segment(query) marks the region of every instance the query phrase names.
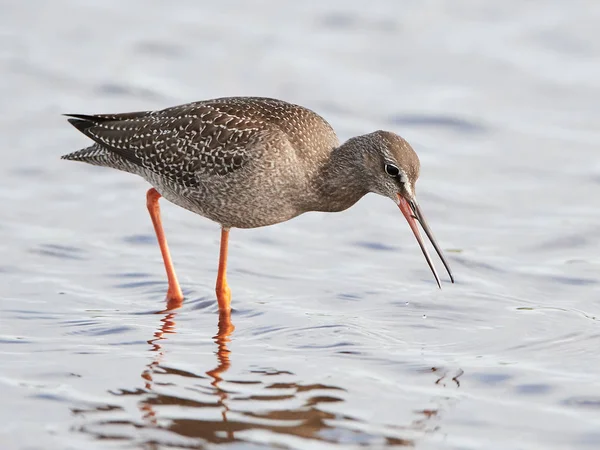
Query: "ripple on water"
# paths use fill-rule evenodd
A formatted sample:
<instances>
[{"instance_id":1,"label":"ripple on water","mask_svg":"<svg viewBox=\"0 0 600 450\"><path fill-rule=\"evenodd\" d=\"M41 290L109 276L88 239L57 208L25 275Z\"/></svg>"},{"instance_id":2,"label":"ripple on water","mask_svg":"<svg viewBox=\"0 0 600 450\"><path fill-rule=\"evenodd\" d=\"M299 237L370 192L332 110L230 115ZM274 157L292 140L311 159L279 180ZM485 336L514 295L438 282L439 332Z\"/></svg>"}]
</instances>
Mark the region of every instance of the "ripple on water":
<instances>
[{"instance_id":1,"label":"ripple on water","mask_svg":"<svg viewBox=\"0 0 600 450\"><path fill-rule=\"evenodd\" d=\"M381 443L414 444L402 434L420 434L428 427L423 423L436 415L426 414L421 410L415 412L414 430L391 425L381 427L374 433L363 420L348 414L330 411L330 405L343 404L348 391L335 385L297 383L288 379L296 377L292 372L269 369L251 371L257 378L251 381L223 381L217 368L206 375L186 373L174 383L165 383L164 378L183 375L181 371L166 370L160 371L155 367L145 373L146 387L142 389L121 389L112 391L112 395L139 409L140 420L135 420L128 408L107 404L86 408L74 408L73 413L81 420L80 431L98 437L139 442L140 437L135 430L140 427L151 427L154 431L149 439L156 444L171 445L184 441L194 447L202 443L256 443L256 432L267 432L271 443L280 441L277 436L306 439L328 443L339 443L341 438L352 444L376 445ZM171 393L163 392L165 387L170 387Z\"/></svg>"},{"instance_id":2,"label":"ripple on water","mask_svg":"<svg viewBox=\"0 0 600 450\"><path fill-rule=\"evenodd\" d=\"M96 336L123 335L134 331L136 327L128 326L114 326L100 325L102 326L89 327L89 326L84 329L70 331L65 334L69 335Z\"/></svg>"},{"instance_id":3,"label":"ripple on water","mask_svg":"<svg viewBox=\"0 0 600 450\"><path fill-rule=\"evenodd\" d=\"M2 335L0 335L0 344L31 344L32 340L22 336Z\"/></svg>"},{"instance_id":4,"label":"ripple on water","mask_svg":"<svg viewBox=\"0 0 600 450\"><path fill-rule=\"evenodd\" d=\"M122 273L114 273L107 275L111 278L118 280L118 282L112 285L112 288L128 291L128 295L135 295L143 298L154 297L160 302L156 306L162 310L165 306L164 301L168 287L168 283L165 277L161 275L155 275L144 272L126 272ZM193 303L193 298L194 292L189 288L186 285L182 292L186 298L188 303Z\"/></svg>"},{"instance_id":5,"label":"ripple on water","mask_svg":"<svg viewBox=\"0 0 600 450\"><path fill-rule=\"evenodd\" d=\"M600 396L579 396L575 397L571 397L564 399L561 403L566 406L583 409L590 410L594 410L600 412Z\"/></svg>"},{"instance_id":6,"label":"ripple on water","mask_svg":"<svg viewBox=\"0 0 600 450\"><path fill-rule=\"evenodd\" d=\"M545 281L551 283L556 283L575 286L590 286L599 284L599 281L595 279L579 277L559 275L554 274L554 275L543 276Z\"/></svg>"},{"instance_id":7,"label":"ripple on water","mask_svg":"<svg viewBox=\"0 0 600 450\"><path fill-rule=\"evenodd\" d=\"M115 96L119 97L128 96L135 98L144 98L152 100L164 100L163 96L154 90L128 84L112 82L104 82L95 86L95 91L102 96Z\"/></svg>"},{"instance_id":8,"label":"ripple on water","mask_svg":"<svg viewBox=\"0 0 600 450\"><path fill-rule=\"evenodd\" d=\"M190 307L194 311L211 309L215 309L217 308L215 299L205 296L203 297L195 298L186 300L186 307Z\"/></svg>"},{"instance_id":9,"label":"ripple on water","mask_svg":"<svg viewBox=\"0 0 600 450\"><path fill-rule=\"evenodd\" d=\"M144 281L139 281L124 283L117 284L113 285L114 288L121 289L135 289L149 287L156 287L160 286L164 288L165 286L165 282L156 280L146 280Z\"/></svg>"},{"instance_id":10,"label":"ripple on water","mask_svg":"<svg viewBox=\"0 0 600 450\"><path fill-rule=\"evenodd\" d=\"M48 243L50 244L42 244L35 248L30 250L30 252L35 254L68 260L84 260L88 259L85 254L84 250L76 247L62 245L60 244Z\"/></svg>"},{"instance_id":11,"label":"ripple on water","mask_svg":"<svg viewBox=\"0 0 600 450\"><path fill-rule=\"evenodd\" d=\"M487 128L481 124L473 121L452 116L432 115L402 114L398 114L390 118L391 123L401 126L410 127L442 128L463 133L482 133L487 131Z\"/></svg>"},{"instance_id":12,"label":"ripple on water","mask_svg":"<svg viewBox=\"0 0 600 450\"><path fill-rule=\"evenodd\" d=\"M232 352L230 348L231 329L219 325L219 333L213 338L215 355L208 354L206 343L189 342L189 332L184 342L177 342L176 317L189 321L190 317L173 312L157 315L158 327L145 345L149 345L151 358L141 365L138 380L129 378L106 392L114 401L106 399L93 405L73 408L78 431L101 439L117 439L140 444L140 428L153 431L143 435L155 445L167 446L182 442L191 448L211 443L236 443L249 446L263 442L256 436L263 435L271 445L285 445L294 439L306 446L306 440L316 443L339 443L341 438L356 446L358 442L371 446L394 444L413 445L417 437L422 436L437 426L438 411L448 401L434 390L429 405L417 408L405 418L382 416L374 426L372 418L366 418L363 407L347 407L348 402L368 388L363 382L339 384L335 382L336 377L320 380L320 369L312 377L315 381L306 381L307 375L278 365L303 365L297 358L289 357L296 354L310 365L314 365L313 356L334 355L355 344L346 332L359 332L358 327L339 324L329 324L289 329L273 326L247 330L248 336L258 335L275 344L286 341L293 344L275 352L267 351L261 361L253 361L248 366L243 363L245 355ZM449 385L459 386L460 372L441 368L426 370L406 367L415 377L430 377L427 384L447 389ZM184 349L190 347L188 358L171 360L174 348ZM316 334L336 337L339 331L340 337L323 344L321 339L305 339ZM67 321L70 326L81 327L94 322ZM386 364L386 361L366 358L363 364ZM353 358L357 355L345 354L338 357ZM211 362L206 364L208 355Z\"/></svg>"},{"instance_id":13,"label":"ripple on water","mask_svg":"<svg viewBox=\"0 0 600 450\"><path fill-rule=\"evenodd\" d=\"M370 241L357 241L352 245L362 248L370 250L379 251L398 251L399 247L381 243L382 242Z\"/></svg>"},{"instance_id":14,"label":"ripple on water","mask_svg":"<svg viewBox=\"0 0 600 450\"><path fill-rule=\"evenodd\" d=\"M543 395L548 393L553 390L553 386L546 384L521 384L515 387L515 393L522 395Z\"/></svg>"},{"instance_id":15,"label":"ripple on water","mask_svg":"<svg viewBox=\"0 0 600 450\"><path fill-rule=\"evenodd\" d=\"M504 373L494 373L490 371L488 372L470 372L469 377L486 385L491 386L496 386L505 384L514 377Z\"/></svg>"},{"instance_id":16,"label":"ripple on water","mask_svg":"<svg viewBox=\"0 0 600 450\"><path fill-rule=\"evenodd\" d=\"M156 235L151 234L132 234L134 235L129 235L122 238L123 242L134 245L157 245Z\"/></svg>"}]
</instances>

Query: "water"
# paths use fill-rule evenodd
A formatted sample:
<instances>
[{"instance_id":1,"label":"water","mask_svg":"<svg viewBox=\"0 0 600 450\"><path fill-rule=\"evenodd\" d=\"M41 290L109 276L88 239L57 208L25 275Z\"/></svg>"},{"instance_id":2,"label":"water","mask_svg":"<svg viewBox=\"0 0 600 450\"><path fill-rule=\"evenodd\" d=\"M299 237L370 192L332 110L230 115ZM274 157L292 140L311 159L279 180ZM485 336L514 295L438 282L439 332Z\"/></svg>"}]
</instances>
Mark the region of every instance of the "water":
<instances>
[{"instance_id":1,"label":"water","mask_svg":"<svg viewBox=\"0 0 600 450\"><path fill-rule=\"evenodd\" d=\"M587 1L456 2L332 1L326 3L261 1L179 2L34 0L0 2L0 202L0 279L0 447L4 449L185 448L341 448L401 446L423 449L595 449L600 447L600 243L600 160L598 156L600 109L600 6ZM187 303L179 310L163 313L166 280L144 201L145 181L128 174L58 160L60 155L87 145L87 139L68 126L60 112L95 113L157 108L222 95L266 95L308 105L329 119L342 139L379 128L395 130L411 142L422 159L419 200L455 272L457 283L438 290L403 217L390 201L371 194L342 214L307 214L287 223L258 230L232 230L229 279L233 292L232 327L218 319L213 290L218 252L218 225L163 202L164 223Z\"/></svg>"}]
</instances>

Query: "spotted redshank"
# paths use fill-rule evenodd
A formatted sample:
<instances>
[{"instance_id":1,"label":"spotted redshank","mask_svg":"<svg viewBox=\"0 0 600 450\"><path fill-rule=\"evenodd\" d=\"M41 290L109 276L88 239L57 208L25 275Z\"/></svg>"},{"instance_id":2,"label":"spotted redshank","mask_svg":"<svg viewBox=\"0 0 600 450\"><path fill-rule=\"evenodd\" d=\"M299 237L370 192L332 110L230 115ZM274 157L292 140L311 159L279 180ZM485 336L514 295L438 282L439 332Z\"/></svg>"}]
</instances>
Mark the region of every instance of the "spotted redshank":
<instances>
[{"instance_id":1,"label":"spotted redshank","mask_svg":"<svg viewBox=\"0 0 600 450\"><path fill-rule=\"evenodd\" d=\"M424 217L415 196L415 185L421 168L418 156L405 140L392 132L378 131L352 138L340 145L336 134L327 121L311 110L276 99L247 97L231 97L196 102L156 111L93 115L68 114L69 122L95 142L90 147L65 155L61 158L110 167L140 175L153 186L147 193L147 205L165 265L168 281L167 301L181 304L183 295L175 273L162 225L158 200L161 196L179 206L221 224L221 239L216 291L219 308L223 313L229 311L231 295L226 278L228 239L230 228L255 228L283 222L309 211L337 212L347 209L368 193L373 192L391 198L400 209L414 234L439 287L441 282L419 232L418 221L431 242L453 282L452 273Z\"/></svg>"}]
</instances>

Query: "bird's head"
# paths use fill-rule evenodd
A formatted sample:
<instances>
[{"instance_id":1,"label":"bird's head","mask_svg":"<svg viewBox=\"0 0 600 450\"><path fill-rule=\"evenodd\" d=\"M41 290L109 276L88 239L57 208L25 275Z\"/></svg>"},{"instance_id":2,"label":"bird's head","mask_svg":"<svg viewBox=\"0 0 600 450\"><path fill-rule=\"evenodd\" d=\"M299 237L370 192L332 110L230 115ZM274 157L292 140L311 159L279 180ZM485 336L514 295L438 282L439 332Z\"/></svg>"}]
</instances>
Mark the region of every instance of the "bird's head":
<instances>
[{"instance_id":1,"label":"bird's head","mask_svg":"<svg viewBox=\"0 0 600 450\"><path fill-rule=\"evenodd\" d=\"M453 283L454 279L448 264L427 223L415 196L415 186L420 170L420 162L418 156L406 140L394 133L385 131L378 131L362 136L362 143L364 162L369 182L369 190L392 199L402 212L415 236L439 287L441 287L440 279L431 260L417 226L418 221L440 258L446 269Z\"/></svg>"}]
</instances>

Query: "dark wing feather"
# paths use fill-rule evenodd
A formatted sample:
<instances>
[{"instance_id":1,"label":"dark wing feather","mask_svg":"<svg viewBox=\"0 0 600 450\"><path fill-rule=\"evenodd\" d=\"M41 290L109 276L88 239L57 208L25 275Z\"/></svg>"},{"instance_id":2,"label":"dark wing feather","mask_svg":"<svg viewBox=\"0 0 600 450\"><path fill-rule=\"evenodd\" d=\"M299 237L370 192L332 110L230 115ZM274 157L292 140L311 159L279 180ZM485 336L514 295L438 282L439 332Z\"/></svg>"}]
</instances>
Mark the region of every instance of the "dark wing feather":
<instances>
[{"instance_id":1,"label":"dark wing feather","mask_svg":"<svg viewBox=\"0 0 600 450\"><path fill-rule=\"evenodd\" d=\"M143 112L112 115L83 115L69 114L69 122L84 134L103 147L119 155L128 161L188 187L192 187L198 183L198 175L205 173L213 175L226 175L242 167L248 159L248 147L265 124L260 124L246 117L234 116L202 102L155 112Z\"/></svg>"},{"instance_id":2,"label":"dark wing feather","mask_svg":"<svg viewBox=\"0 0 600 450\"><path fill-rule=\"evenodd\" d=\"M135 112L112 114L85 115L83 114L63 114L64 116L89 122L95 124L110 121L117 121L131 119L141 118L146 117L152 113L148 111L138 111L140 112Z\"/></svg>"},{"instance_id":3,"label":"dark wing feather","mask_svg":"<svg viewBox=\"0 0 600 450\"><path fill-rule=\"evenodd\" d=\"M73 114L63 114L69 118L68 121L70 123L81 132L105 148L121 156L132 163L142 166L142 159L136 156L133 150L126 147L119 146L116 148L112 146L101 137L102 130L115 130L123 127L123 122L128 121L138 122L138 126L148 122L152 112L146 111L136 112L114 114L101 114L95 115Z\"/></svg>"},{"instance_id":4,"label":"dark wing feather","mask_svg":"<svg viewBox=\"0 0 600 450\"><path fill-rule=\"evenodd\" d=\"M224 176L242 168L251 158L258 157L262 147L259 142L267 132L271 138L281 132L297 150L299 155L309 159L314 156L308 149L318 148L325 142L332 147L337 145L337 138L330 125L319 116L305 108L275 99L244 97L231 97L204 101L177 106L154 112L138 112L109 115L89 115L71 114L69 120L74 126L101 146L132 163L170 179L179 184L192 187L205 175Z\"/></svg>"}]
</instances>

